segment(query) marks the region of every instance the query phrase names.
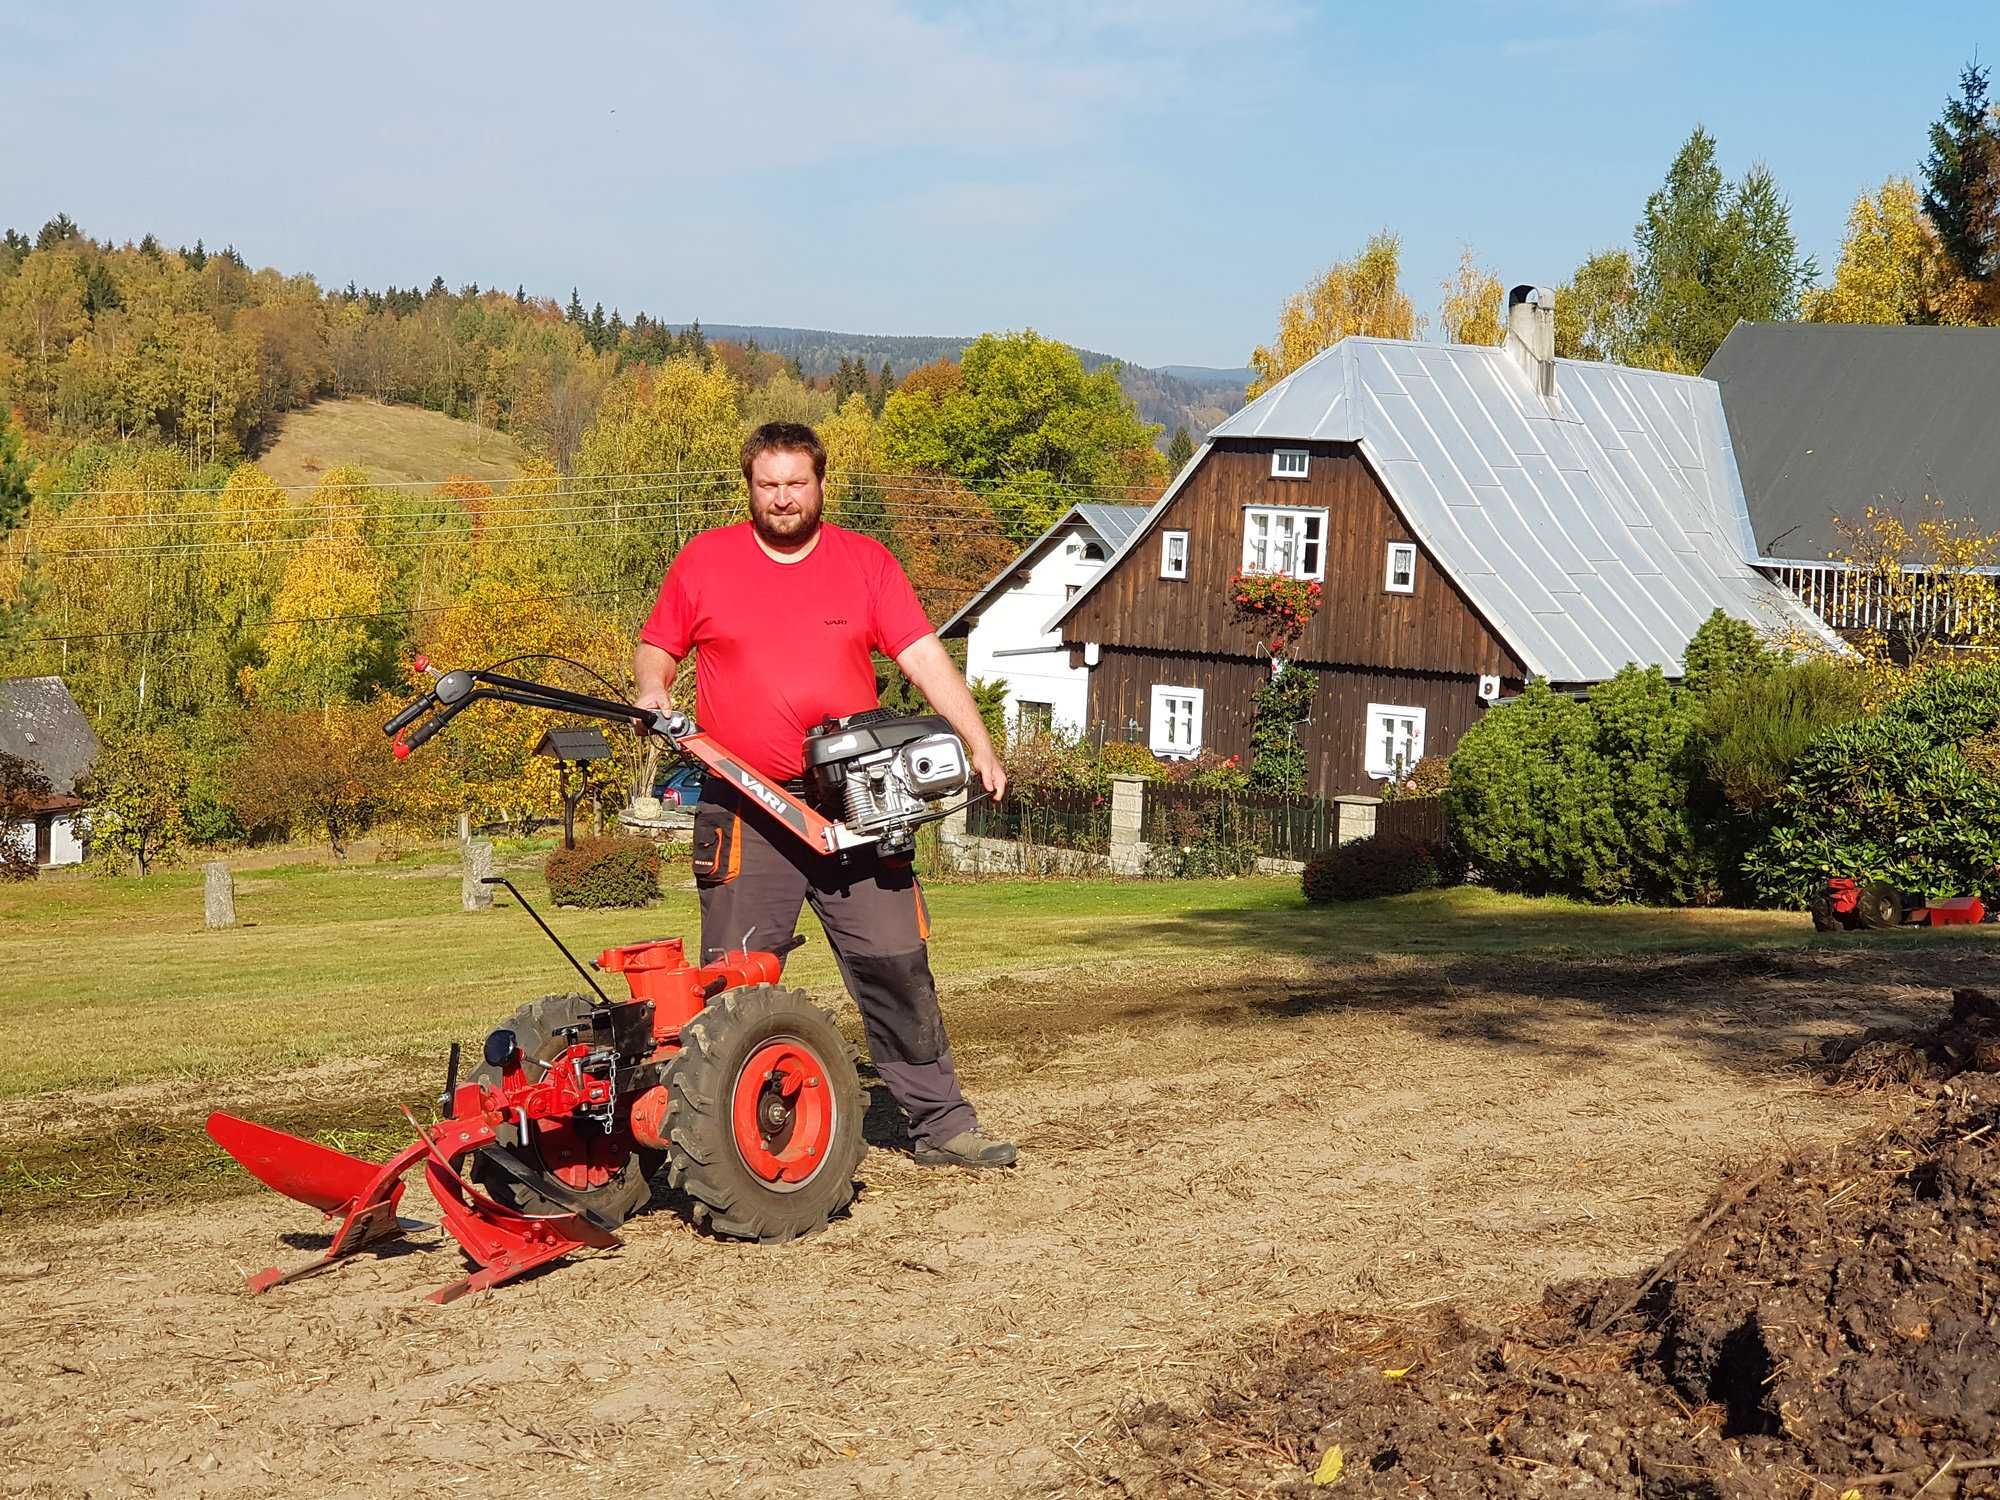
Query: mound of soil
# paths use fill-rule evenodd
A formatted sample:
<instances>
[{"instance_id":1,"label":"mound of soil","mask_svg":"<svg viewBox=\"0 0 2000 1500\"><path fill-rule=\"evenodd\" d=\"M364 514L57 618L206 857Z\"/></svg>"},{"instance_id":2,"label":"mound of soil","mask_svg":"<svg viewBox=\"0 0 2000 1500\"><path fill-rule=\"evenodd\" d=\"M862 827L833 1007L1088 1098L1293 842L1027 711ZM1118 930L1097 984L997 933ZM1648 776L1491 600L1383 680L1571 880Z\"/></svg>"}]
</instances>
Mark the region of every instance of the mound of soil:
<instances>
[{"instance_id":1,"label":"mound of soil","mask_svg":"<svg viewBox=\"0 0 2000 1500\"><path fill-rule=\"evenodd\" d=\"M1129 1417L1130 1458L1110 1475L1136 1493L1532 1497L1580 1494L1758 1500L1915 1495L2000 1496L2000 1066L2000 1006L1976 992L1959 992L1949 1017L1928 1033L1862 1039L1829 1066L1841 1068L1889 1043L1923 1092L1906 1121L1816 1157L1780 1161L1727 1183L1679 1247L1646 1276L1550 1288L1540 1303L1495 1326L1446 1308L1412 1320L1332 1315L1288 1326L1197 1412L1152 1406Z\"/></svg>"},{"instance_id":2,"label":"mound of soil","mask_svg":"<svg viewBox=\"0 0 2000 1500\"><path fill-rule=\"evenodd\" d=\"M1822 1047L1821 1074L1829 1082L1869 1088L1910 1088L1922 1094L1965 1071L2000 1072L2000 1002L1980 990L1956 989L1951 1010L1943 1024L1917 1030L1874 1027L1858 1036L1828 1042Z\"/></svg>"}]
</instances>

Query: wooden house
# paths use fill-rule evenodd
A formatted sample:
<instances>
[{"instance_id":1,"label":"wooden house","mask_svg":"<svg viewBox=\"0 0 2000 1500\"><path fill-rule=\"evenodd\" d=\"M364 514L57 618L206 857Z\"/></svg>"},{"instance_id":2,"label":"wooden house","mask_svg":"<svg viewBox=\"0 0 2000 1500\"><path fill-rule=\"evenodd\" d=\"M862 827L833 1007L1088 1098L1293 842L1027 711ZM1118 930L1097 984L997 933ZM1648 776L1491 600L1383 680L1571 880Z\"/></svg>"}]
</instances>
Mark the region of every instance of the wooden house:
<instances>
[{"instance_id":1,"label":"wooden house","mask_svg":"<svg viewBox=\"0 0 2000 1500\"><path fill-rule=\"evenodd\" d=\"M1336 344L1218 426L1123 546L1052 622L1087 677L1088 720L1165 755L1248 752L1253 703L1273 664L1254 631L1233 615L1230 588L1238 572L1279 572L1322 583L1322 604L1289 656L1317 678L1304 736L1314 791L1326 795L1372 790L1425 755L1446 753L1487 708L1538 675L1563 688L1585 688L1635 661L1678 675L1687 639L1716 608L1766 628L1826 632L1814 616L1745 561L1740 544L1741 495L1715 385L1699 378L1553 358L1552 303L1546 291L1522 286L1511 293L1506 344L1481 348L1350 337Z\"/></svg>"}]
</instances>

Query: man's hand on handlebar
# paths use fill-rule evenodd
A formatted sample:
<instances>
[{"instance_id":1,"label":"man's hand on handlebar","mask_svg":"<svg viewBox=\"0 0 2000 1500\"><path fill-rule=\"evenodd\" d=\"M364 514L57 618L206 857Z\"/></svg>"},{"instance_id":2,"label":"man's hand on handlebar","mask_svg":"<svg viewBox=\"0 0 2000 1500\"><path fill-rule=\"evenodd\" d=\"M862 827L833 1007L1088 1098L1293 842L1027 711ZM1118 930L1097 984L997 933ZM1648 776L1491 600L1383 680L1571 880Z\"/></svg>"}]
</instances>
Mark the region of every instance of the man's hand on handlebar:
<instances>
[{"instance_id":1,"label":"man's hand on handlebar","mask_svg":"<svg viewBox=\"0 0 2000 1500\"><path fill-rule=\"evenodd\" d=\"M1003 798L1007 784L1007 775L998 755L989 742L981 747L972 749L970 755L971 766L986 791L996 803Z\"/></svg>"}]
</instances>

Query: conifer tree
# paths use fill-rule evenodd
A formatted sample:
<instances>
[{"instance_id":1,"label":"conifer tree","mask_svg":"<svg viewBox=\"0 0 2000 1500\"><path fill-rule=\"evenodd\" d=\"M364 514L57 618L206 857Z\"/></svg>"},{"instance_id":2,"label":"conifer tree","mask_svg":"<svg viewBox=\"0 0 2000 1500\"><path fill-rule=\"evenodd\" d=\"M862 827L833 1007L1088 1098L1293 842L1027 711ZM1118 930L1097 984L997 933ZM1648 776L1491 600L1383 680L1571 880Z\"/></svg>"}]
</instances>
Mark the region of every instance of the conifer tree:
<instances>
[{"instance_id":1,"label":"conifer tree","mask_svg":"<svg viewBox=\"0 0 2000 1500\"><path fill-rule=\"evenodd\" d=\"M2000 272L2000 114L1988 99L1988 70L1974 61L1962 68L1958 95L1947 100L1942 116L1930 126L1931 151L1923 167L1925 183L1924 207L1949 258L1962 277L1982 282Z\"/></svg>"},{"instance_id":2,"label":"conifer tree","mask_svg":"<svg viewBox=\"0 0 2000 1500\"><path fill-rule=\"evenodd\" d=\"M1177 427L1167 449L1167 465L1174 474L1178 474L1193 456L1194 445L1186 427L1182 425Z\"/></svg>"}]
</instances>

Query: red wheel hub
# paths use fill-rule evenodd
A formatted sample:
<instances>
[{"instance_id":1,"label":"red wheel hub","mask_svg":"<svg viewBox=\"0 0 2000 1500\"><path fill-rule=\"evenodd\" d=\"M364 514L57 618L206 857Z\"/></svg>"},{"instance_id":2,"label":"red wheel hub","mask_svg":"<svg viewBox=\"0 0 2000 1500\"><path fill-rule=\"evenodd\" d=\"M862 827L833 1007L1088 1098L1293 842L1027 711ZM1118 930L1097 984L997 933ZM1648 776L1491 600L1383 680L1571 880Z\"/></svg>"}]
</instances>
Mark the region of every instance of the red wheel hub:
<instances>
[{"instance_id":1,"label":"red wheel hub","mask_svg":"<svg viewBox=\"0 0 2000 1500\"><path fill-rule=\"evenodd\" d=\"M732 1132L739 1156L756 1176L782 1190L804 1184L824 1165L834 1133L836 1109L824 1066L813 1050L794 1038L777 1038L763 1044L747 1061L737 1077L732 1100Z\"/></svg>"}]
</instances>

